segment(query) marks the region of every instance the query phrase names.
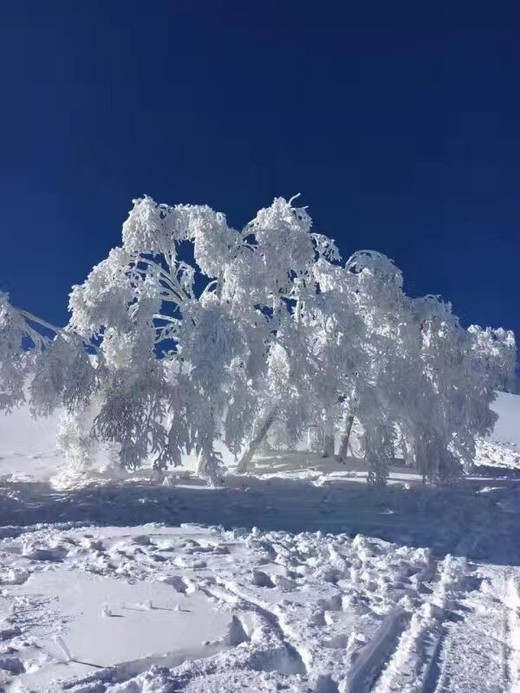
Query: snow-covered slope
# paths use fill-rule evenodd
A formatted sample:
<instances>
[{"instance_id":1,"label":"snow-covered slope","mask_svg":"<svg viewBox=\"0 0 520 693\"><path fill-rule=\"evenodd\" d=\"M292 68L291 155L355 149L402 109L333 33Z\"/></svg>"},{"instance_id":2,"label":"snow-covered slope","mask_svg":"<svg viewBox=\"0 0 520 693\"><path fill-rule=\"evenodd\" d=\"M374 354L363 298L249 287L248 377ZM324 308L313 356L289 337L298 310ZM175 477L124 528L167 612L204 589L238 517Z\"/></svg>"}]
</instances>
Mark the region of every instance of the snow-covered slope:
<instances>
[{"instance_id":1,"label":"snow-covered slope","mask_svg":"<svg viewBox=\"0 0 520 693\"><path fill-rule=\"evenodd\" d=\"M504 393L499 393L493 405L493 409L499 416L492 434L485 440L479 441L477 448L476 463L478 468L484 466L520 470L520 395L516 395Z\"/></svg>"},{"instance_id":2,"label":"snow-covered slope","mask_svg":"<svg viewBox=\"0 0 520 693\"><path fill-rule=\"evenodd\" d=\"M0 477L46 481L58 473L66 465L65 460L56 455L56 434L59 417L57 414L47 418L40 418L36 419L31 416L27 406L23 406L7 415L0 413Z\"/></svg>"},{"instance_id":3,"label":"snow-covered slope","mask_svg":"<svg viewBox=\"0 0 520 693\"><path fill-rule=\"evenodd\" d=\"M55 440L59 416L58 414L45 418L36 418L32 417L27 406L23 406L13 410L10 414L0 413L0 450L1 454L15 455L19 454L28 455L36 453L48 455L54 454L56 445Z\"/></svg>"},{"instance_id":4,"label":"snow-covered slope","mask_svg":"<svg viewBox=\"0 0 520 693\"><path fill-rule=\"evenodd\" d=\"M0 477L16 479L32 479L40 481L47 481L65 471L67 466L64 458L56 453L56 434L59 418L58 414L45 419L36 419L31 416L27 407L22 407L7 415L0 415ZM520 454L520 396L499 392L493 408L499 416L494 430L485 448L485 455L479 462L493 464L493 458L503 466L519 466L520 462L516 456ZM226 462L232 462L231 457L227 453ZM354 450L358 447L355 440L353 444Z\"/></svg>"},{"instance_id":5,"label":"snow-covered slope","mask_svg":"<svg viewBox=\"0 0 520 693\"><path fill-rule=\"evenodd\" d=\"M517 537L520 508L519 483L502 469L493 480L473 477L450 489L423 487L402 471L394 472L394 485L381 492L354 481L363 473L301 454L264 462L256 478L230 477L223 488L211 489L180 479L162 487L144 480L57 491L43 483L65 464L54 449L55 419L34 422L24 409L0 422L0 689L10 693L36 691L84 693L273 693L280 690L302 693L495 692L520 690L520 547ZM520 396L499 395L496 406L501 418L486 449L493 460L499 447L492 439L517 442Z\"/></svg>"},{"instance_id":6,"label":"snow-covered slope","mask_svg":"<svg viewBox=\"0 0 520 693\"><path fill-rule=\"evenodd\" d=\"M504 393L500 392L492 407L499 417L494 429L491 439L495 441L506 443L513 443L520 447L520 395Z\"/></svg>"}]
</instances>

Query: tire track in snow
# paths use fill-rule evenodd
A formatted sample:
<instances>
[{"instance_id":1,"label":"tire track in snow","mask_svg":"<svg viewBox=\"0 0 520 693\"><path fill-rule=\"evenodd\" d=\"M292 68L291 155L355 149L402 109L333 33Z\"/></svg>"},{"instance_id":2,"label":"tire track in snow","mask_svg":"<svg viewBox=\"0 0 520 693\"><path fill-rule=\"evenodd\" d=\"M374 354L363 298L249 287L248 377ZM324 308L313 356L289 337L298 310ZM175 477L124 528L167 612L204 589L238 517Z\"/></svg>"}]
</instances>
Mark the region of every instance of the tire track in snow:
<instances>
[{"instance_id":1,"label":"tire track in snow","mask_svg":"<svg viewBox=\"0 0 520 693\"><path fill-rule=\"evenodd\" d=\"M465 577L465 561L448 556L437 566L437 577L432 595L411 617L408 628L403 632L396 648L374 689L374 693L434 693L439 679L442 673L442 663L439 658L447 628L446 619L446 610L451 604L455 592Z\"/></svg>"},{"instance_id":2,"label":"tire track in snow","mask_svg":"<svg viewBox=\"0 0 520 693\"><path fill-rule=\"evenodd\" d=\"M437 675L432 684L427 683L423 690L427 693L451 693L456 690L465 693L520 693L518 682L519 673L518 642L515 647L515 639L520 638L520 624L516 604L520 602L518 594L518 569L481 564L476 566L476 574L473 579L466 574L466 586L473 584L474 588L466 589L466 593L456 595L461 607L457 620L447 621L444 631L445 639L441 644ZM479 579L479 585L475 588L475 578Z\"/></svg>"},{"instance_id":3,"label":"tire track in snow","mask_svg":"<svg viewBox=\"0 0 520 693\"><path fill-rule=\"evenodd\" d=\"M501 640L502 646L501 650L502 658L502 668L504 681L507 682L508 688L510 688L511 676L510 670L509 651L508 653L510 638L510 617L509 610L506 603L508 584L506 576L504 574L502 586L503 595L501 599L503 611L502 618Z\"/></svg>"},{"instance_id":4,"label":"tire track in snow","mask_svg":"<svg viewBox=\"0 0 520 693\"><path fill-rule=\"evenodd\" d=\"M503 588L502 603L504 612L503 615L503 644L504 678L508 688L506 689L512 693L520 693L520 599L519 582L507 570L503 577Z\"/></svg>"},{"instance_id":5,"label":"tire track in snow","mask_svg":"<svg viewBox=\"0 0 520 693\"><path fill-rule=\"evenodd\" d=\"M368 693L374 690L373 686L388 659L389 654L393 651L403 631L406 627L412 615L403 608L398 607L387 615L370 641L363 647L348 674L344 693Z\"/></svg>"},{"instance_id":6,"label":"tire track in snow","mask_svg":"<svg viewBox=\"0 0 520 693\"><path fill-rule=\"evenodd\" d=\"M403 633L396 649L382 674L378 683L374 689L374 693L403 693L407 691L422 692L435 690L437 675L434 666L438 656L444 633L442 620L436 618L430 619L426 609L412 615L409 626Z\"/></svg>"}]
</instances>

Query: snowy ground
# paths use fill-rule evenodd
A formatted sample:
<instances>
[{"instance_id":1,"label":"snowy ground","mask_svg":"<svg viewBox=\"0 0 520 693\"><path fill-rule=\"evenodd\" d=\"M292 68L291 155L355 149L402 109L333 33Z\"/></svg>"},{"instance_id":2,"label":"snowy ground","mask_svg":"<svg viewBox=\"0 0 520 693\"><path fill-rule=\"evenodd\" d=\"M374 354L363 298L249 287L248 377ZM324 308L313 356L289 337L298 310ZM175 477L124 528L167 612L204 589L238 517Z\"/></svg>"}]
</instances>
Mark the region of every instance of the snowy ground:
<instances>
[{"instance_id":1,"label":"snowy ground","mask_svg":"<svg viewBox=\"0 0 520 693\"><path fill-rule=\"evenodd\" d=\"M364 485L363 463L353 460L347 467L302 453L263 459L255 478L230 477L222 488L210 489L182 476L160 486L142 477L124 481L105 480L97 486L52 486L48 481L63 465L54 452L52 421L35 424L21 411L0 423L0 691L66 691L88 693L291 691L324 693L520 691L520 467L516 450L520 443L520 397L501 396L496 405L501 417L492 439L480 446L477 473L449 490L424 487L410 470L396 466L390 487L380 493Z\"/></svg>"}]
</instances>

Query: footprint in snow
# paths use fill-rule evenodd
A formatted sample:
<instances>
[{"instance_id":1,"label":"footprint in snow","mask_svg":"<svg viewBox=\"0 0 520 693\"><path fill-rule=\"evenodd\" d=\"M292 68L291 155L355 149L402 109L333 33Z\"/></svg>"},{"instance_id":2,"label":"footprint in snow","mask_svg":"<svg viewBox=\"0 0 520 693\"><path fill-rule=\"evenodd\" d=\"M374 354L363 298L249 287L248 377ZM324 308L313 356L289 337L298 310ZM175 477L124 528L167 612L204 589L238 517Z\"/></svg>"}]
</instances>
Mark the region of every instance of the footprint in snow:
<instances>
[{"instance_id":1,"label":"footprint in snow","mask_svg":"<svg viewBox=\"0 0 520 693\"><path fill-rule=\"evenodd\" d=\"M271 588L275 586L273 581L266 572L255 570L253 572L253 584L260 587Z\"/></svg>"},{"instance_id":2,"label":"footprint in snow","mask_svg":"<svg viewBox=\"0 0 520 693\"><path fill-rule=\"evenodd\" d=\"M188 589L188 585L186 581L182 577L177 575L165 577L160 579L160 581L166 584L172 585L176 592L183 594L187 594L186 593Z\"/></svg>"},{"instance_id":3,"label":"footprint in snow","mask_svg":"<svg viewBox=\"0 0 520 693\"><path fill-rule=\"evenodd\" d=\"M25 668L23 662L17 657L13 657L9 656L7 657L0 657L0 669L8 672L13 675L19 675L25 672Z\"/></svg>"}]
</instances>

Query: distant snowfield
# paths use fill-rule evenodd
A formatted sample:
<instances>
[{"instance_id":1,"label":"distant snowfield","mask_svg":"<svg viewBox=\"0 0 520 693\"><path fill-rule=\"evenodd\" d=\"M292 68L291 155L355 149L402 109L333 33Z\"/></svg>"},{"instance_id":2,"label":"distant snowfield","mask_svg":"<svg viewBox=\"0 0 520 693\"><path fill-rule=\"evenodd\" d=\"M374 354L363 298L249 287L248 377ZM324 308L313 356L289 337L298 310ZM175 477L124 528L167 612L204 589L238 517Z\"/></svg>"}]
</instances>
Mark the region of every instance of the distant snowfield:
<instances>
[{"instance_id":1,"label":"distant snowfield","mask_svg":"<svg viewBox=\"0 0 520 693\"><path fill-rule=\"evenodd\" d=\"M496 402L492 405L492 409L497 413L499 417L492 435L490 439L504 442L513 443L520 447L520 395L516 395L505 393L499 393Z\"/></svg>"},{"instance_id":2,"label":"distant snowfield","mask_svg":"<svg viewBox=\"0 0 520 693\"><path fill-rule=\"evenodd\" d=\"M210 489L183 477L169 477L167 486L151 483L145 474L124 482L105 478L99 486L49 486L48 480L64 472L64 462L54 452L55 419L35 422L22 410L0 420L0 689L11 692L69 691L73 693L268 692L364 693L520 691L520 481L517 451L520 446L520 397L500 394L495 406L500 417L491 439L480 446L476 475L447 490L424 487L410 469L395 467L390 487L379 493L367 486L361 460L345 466L302 453L263 459L254 478L230 476L222 488Z\"/></svg>"},{"instance_id":3,"label":"distant snowfield","mask_svg":"<svg viewBox=\"0 0 520 693\"><path fill-rule=\"evenodd\" d=\"M482 465L513 469L520 469L520 396L506 393L500 393L492 407L499 417L493 432L488 440L481 442L478 447L476 460L477 464Z\"/></svg>"}]
</instances>

